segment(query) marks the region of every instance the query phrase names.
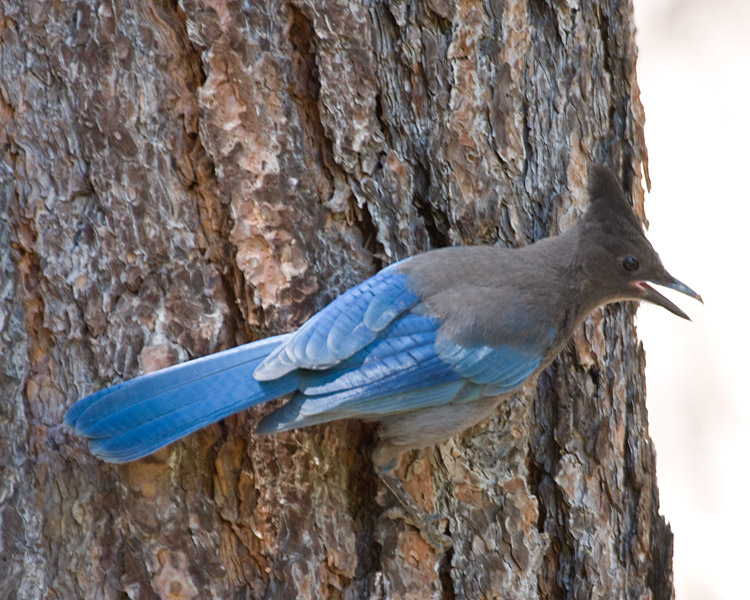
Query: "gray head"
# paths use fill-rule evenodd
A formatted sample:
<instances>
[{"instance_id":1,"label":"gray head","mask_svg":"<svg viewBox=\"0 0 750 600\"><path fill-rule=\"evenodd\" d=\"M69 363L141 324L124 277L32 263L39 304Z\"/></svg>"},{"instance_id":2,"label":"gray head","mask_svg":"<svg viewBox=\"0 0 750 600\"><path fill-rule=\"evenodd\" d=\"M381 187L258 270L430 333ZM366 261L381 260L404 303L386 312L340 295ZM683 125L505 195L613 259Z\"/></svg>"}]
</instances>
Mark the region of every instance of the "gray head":
<instances>
[{"instance_id":1,"label":"gray head","mask_svg":"<svg viewBox=\"0 0 750 600\"><path fill-rule=\"evenodd\" d=\"M588 294L595 296L598 304L621 300L645 300L659 305L682 318L690 319L683 311L648 284L653 283L670 288L702 301L697 293L668 273L658 255L644 235L642 228L616 179L608 169L600 166L591 166L588 173L590 206L580 225L580 236L579 259Z\"/></svg>"}]
</instances>

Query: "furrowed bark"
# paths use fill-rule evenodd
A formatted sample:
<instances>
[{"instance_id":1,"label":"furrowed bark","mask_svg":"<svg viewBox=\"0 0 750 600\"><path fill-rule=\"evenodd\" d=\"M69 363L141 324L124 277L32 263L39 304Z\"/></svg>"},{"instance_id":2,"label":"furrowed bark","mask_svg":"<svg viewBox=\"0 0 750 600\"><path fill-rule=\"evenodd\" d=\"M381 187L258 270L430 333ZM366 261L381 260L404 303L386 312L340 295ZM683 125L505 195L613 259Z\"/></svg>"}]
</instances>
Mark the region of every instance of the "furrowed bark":
<instances>
[{"instance_id":1,"label":"furrowed bark","mask_svg":"<svg viewBox=\"0 0 750 600\"><path fill-rule=\"evenodd\" d=\"M619 168L640 215L644 200L639 177L647 161L637 80L632 6L628 2L402 1L135 2L124 0L35 3L6 0L0 11L0 569L0 598L21 598L672 598L672 535L658 509L654 450L648 435L642 350L633 327L634 305L610 307L591 316L550 370L507 403L487 422L437 447L406 456L398 472L425 510L444 513L454 549L438 556L411 527L383 516L392 500L371 469L374 426L349 421L263 438L252 433L268 405L228 418L148 458L122 466L105 465L88 454L85 443L60 424L65 411L77 398L123 379L270 334L292 330L341 292L391 262L433 247L490 242L516 247L565 229L585 210L586 165L593 159Z\"/></svg>"}]
</instances>

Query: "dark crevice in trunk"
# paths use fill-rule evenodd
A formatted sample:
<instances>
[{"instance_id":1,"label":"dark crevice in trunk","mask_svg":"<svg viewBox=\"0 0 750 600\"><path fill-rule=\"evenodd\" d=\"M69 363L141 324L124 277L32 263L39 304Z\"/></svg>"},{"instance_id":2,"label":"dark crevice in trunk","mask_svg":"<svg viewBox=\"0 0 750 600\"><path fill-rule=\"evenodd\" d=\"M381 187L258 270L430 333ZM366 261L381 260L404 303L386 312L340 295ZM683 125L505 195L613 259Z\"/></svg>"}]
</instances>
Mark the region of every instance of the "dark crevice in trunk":
<instances>
[{"instance_id":1,"label":"dark crevice in trunk","mask_svg":"<svg viewBox=\"0 0 750 600\"><path fill-rule=\"evenodd\" d=\"M431 182L429 167L419 164L414 167L415 191L414 204L427 232L431 248L438 248L450 245L448 215L440 208L431 202L431 196L434 192Z\"/></svg>"},{"instance_id":2,"label":"dark crevice in trunk","mask_svg":"<svg viewBox=\"0 0 750 600\"><path fill-rule=\"evenodd\" d=\"M440 562L438 571L442 589L441 600L455 600L456 596L455 595L454 583L451 572L454 553L453 547L445 551ZM450 536L450 531L445 532Z\"/></svg>"}]
</instances>

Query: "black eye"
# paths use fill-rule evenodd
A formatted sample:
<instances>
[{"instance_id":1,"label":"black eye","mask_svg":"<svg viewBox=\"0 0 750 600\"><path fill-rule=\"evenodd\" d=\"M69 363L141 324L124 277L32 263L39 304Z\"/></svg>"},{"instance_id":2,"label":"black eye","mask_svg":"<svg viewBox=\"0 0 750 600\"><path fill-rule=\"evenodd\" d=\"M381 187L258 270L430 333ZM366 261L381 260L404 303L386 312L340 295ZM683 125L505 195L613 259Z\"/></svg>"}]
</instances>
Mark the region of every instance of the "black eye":
<instances>
[{"instance_id":1,"label":"black eye","mask_svg":"<svg viewBox=\"0 0 750 600\"><path fill-rule=\"evenodd\" d=\"M622 265L625 270L631 272L636 271L639 267L639 263L637 259L632 256L626 256L623 260Z\"/></svg>"}]
</instances>

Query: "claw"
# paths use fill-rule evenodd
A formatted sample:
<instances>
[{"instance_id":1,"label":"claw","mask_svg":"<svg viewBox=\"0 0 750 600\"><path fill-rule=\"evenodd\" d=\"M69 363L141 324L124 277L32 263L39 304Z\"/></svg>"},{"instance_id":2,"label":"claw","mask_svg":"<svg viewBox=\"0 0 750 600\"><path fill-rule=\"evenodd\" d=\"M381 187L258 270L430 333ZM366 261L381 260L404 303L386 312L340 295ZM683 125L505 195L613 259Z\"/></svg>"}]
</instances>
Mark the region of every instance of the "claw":
<instances>
[{"instance_id":1,"label":"claw","mask_svg":"<svg viewBox=\"0 0 750 600\"><path fill-rule=\"evenodd\" d=\"M429 514L422 510L415 502L412 495L407 491L398 477L389 473L379 473L382 480L399 502L399 504L388 509L384 515L388 518L394 520L402 520L417 529L422 537L436 552L441 554L452 547L452 541L450 537L439 530L438 525L447 518L439 514Z\"/></svg>"},{"instance_id":2,"label":"claw","mask_svg":"<svg viewBox=\"0 0 750 600\"><path fill-rule=\"evenodd\" d=\"M450 537L439 530L438 526L440 521L446 520L444 516L437 514L429 514L422 511L422 515L415 515L412 511L401 505L396 505L387 510L384 515L387 518L393 520L402 520L417 529L420 535L436 552L441 554L448 550L452 547L452 541Z\"/></svg>"}]
</instances>

